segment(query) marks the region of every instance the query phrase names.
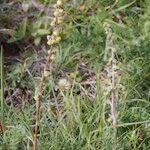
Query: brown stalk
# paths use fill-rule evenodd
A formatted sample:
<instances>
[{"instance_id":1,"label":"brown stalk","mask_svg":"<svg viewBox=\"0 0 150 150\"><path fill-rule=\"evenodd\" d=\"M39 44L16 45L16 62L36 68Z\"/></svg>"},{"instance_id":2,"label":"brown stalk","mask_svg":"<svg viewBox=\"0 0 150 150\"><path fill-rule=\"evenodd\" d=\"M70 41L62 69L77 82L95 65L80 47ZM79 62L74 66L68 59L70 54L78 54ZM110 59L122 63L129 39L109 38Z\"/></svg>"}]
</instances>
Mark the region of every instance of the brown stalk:
<instances>
[{"instance_id":1,"label":"brown stalk","mask_svg":"<svg viewBox=\"0 0 150 150\"><path fill-rule=\"evenodd\" d=\"M36 124L35 122L34 136L33 141L34 139L33 144L33 150L37 150L37 136L39 128L40 116L40 109L41 103L40 105L41 99L41 97L45 87L44 86L44 85L46 78L43 73L41 79L38 89L39 92L37 93L35 93L35 97L34 98L36 102L36 116L35 120ZM47 58L46 65L45 63L44 70L48 70L49 69L49 65L51 62L51 53Z\"/></svg>"}]
</instances>

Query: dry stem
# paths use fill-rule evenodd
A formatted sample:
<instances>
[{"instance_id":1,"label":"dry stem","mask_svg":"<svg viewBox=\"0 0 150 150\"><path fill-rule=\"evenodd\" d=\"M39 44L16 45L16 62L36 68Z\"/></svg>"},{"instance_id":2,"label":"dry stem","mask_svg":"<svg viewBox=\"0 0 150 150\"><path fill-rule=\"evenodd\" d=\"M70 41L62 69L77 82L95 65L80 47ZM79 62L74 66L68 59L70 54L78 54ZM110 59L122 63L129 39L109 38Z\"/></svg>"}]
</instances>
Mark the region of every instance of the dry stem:
<instances>
[{"instance_id":1,"label":"dry stem","mask_svg":"<svg viewBox=\"0 0 150 150\"><path fill-rule=\"evenodd\" d=\"M41 78L41 79L40 83L38 87L38 91L39 92L35 93L35 97L34 98L36 102L36 115L35 122L36 120L35 126L34 135L33 150L37 150L37 136L39 127L40 115L40 103L42 94L45 87L44 88L44 83L46 79L46 76L45 78L44 73ZM45 66L44 65L44 70L48 70L49 69L49 65L51 62L51 56L50 54L47 58L47 60Z\"/></svg>"}]
</instances>

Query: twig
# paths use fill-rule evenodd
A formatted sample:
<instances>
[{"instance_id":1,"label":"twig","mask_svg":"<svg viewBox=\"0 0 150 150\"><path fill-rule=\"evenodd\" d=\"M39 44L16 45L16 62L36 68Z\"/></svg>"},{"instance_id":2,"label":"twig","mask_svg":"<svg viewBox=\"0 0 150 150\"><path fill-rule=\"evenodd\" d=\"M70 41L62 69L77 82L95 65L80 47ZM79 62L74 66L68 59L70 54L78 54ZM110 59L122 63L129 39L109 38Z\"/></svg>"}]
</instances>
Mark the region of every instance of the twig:
<instances>
[{"instance_id":1,"label":"twig","mask_svg":"<svg viewBox=\"0 0 150 150\"><path fill-rule=\"evenodd\" d=\"M7 34L13 36L15 32L16 31L11 29L7 29L3 28L5 29L0 29L0 33L5 34Z\"/></svg>"}]
</instances>

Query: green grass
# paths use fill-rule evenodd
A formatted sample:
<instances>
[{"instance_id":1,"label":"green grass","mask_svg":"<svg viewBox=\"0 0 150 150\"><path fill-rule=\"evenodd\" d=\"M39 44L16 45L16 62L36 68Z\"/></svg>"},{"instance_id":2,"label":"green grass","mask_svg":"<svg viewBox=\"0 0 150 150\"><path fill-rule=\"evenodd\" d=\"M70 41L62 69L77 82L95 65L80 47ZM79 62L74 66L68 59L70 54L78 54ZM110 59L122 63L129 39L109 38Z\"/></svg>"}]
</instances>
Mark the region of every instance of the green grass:
<instances>
[{"instance_id":1,"label":"green grass","mask_svg":"<svg viewBox=\"0 0 150 150\"><path fill-rule=\"evenodd\" d=\"M59 45L59 50L55 61L53 65L52 74L46 83L46 88L42 97L41 108L40 131L38 137L38 148L44 150L110 150L114 149L114 142L115 140L113 135L114 131L110 117L110 108L106 101L101 85L101 80L97 77L103 70L106 64L104 60L105 46L106 37L103 26L104 22L108 22L111 26L114 34L114 39L117 51L115 56L118 62L122 72L122 76L120 82L125 89L119 93L119 97L117 101L117 142L116 149L121 150L150 150L150 144L150 68L150 35L149 37L150 21L149 13L150 8L150 4L149 0L142 1L138 0L131 5L131 1L122 0L115 6L111 9L106 10L106 7L114 5L111 0L103 0L99 2L95 0L90 0L85 3L85 10L79 14L77 9L70 6L66 6L66 20L64 27L65 32L63 41ZM2 138L0 138L0 149L9 150L17 150L21 149L26 150L32 149L32 137L34 125L35 113L35 103L33 99L29 104L29 98L21 96L22 103L18 106L14 105L18 98L16 97L5 107L4 113L6 130ZM14 92L19 88L32 93L33 97L35 86L32 78L39 76L40 72L37 67L33 68L36 62L43 58L44 52L38 53L33 50L33 47L29 47L27 51L23 55L24 59L20 62L15 62L5 68L5 93L7 93L6 102L11 93L11 89ZM64 76L71 81L71 88L62 94L58 89L58 81ZM89 79L96 82L92 88L92 85L83 85L83 82ZM122 24L116 21L116 15L120 15ZM42 36L41 45L46 43L44 40L45 36ZM30 38L30 33L26 34L25 39ZM95 10L94 3L99 9ZM86 15L87 12L88 12L94 15ZM33 77L26 72L29 71ZM44 2L48 4L49 0ZM78 4L83 2L79 0ZM51 30L49 26L47 30ZM33 51L32 55L29 51Z\"/></svg>"},{"instance_id":2,"label":"green grass","mask_svg":"<svg viewBox=\"0 0 150 150\"><path fill-rule=\"evenodd\" d=\"M1 77L0 84L1 82L0 86L1 84L0 88L0 92L1 106L0 104L1 108L1 112L0 110L1 114L0 117L1 119L0 118L1 122L0 120L1 127L1 131L2 133L0 134L3 134L5 126L4 113L4 69L3 71L4 67L4 66L3 62L4 64L3 59L3 48L1 45L0 58L0 73Z\"/></svg>"}]
</instances>

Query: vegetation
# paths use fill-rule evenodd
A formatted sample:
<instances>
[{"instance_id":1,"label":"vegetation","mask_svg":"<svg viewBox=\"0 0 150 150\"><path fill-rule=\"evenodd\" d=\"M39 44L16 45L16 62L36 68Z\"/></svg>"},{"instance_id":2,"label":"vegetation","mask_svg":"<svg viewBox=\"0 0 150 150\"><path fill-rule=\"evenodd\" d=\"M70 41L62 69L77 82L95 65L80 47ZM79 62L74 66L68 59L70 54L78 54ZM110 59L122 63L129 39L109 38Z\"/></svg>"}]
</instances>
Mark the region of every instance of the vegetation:
<instances>
[{"instance_id":1,"label":"vegetation","mask_svg":"<svg viewBox=\"0 0 150 150\"><path fill-rule=\"evenodd\" d=\"M3 0L0 4L0 44L1 48L0 63L0 76L1 74L0 95L1 100L0 107L0 149L5 150L38 150L112 150L150 150L150 144L150 54L149 50L150 46L150 0L99 0L30 0Z\"/></svg>"}]
</instances>

